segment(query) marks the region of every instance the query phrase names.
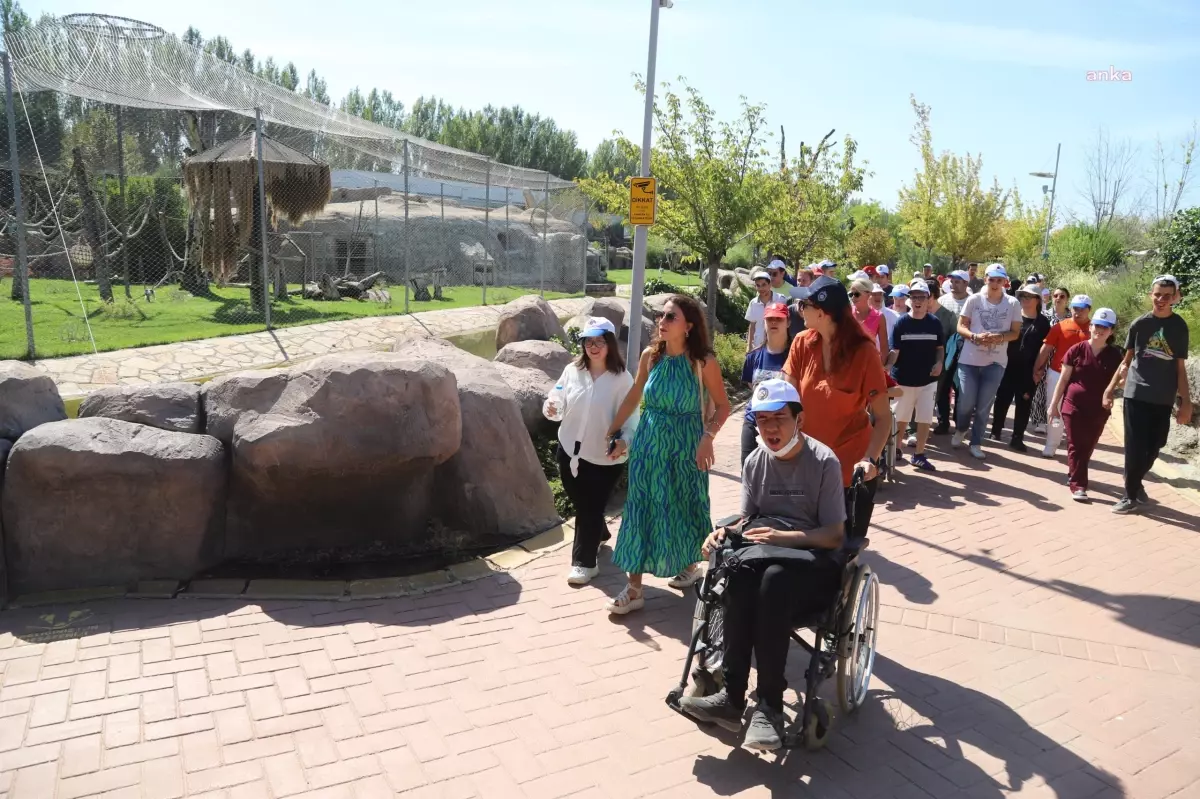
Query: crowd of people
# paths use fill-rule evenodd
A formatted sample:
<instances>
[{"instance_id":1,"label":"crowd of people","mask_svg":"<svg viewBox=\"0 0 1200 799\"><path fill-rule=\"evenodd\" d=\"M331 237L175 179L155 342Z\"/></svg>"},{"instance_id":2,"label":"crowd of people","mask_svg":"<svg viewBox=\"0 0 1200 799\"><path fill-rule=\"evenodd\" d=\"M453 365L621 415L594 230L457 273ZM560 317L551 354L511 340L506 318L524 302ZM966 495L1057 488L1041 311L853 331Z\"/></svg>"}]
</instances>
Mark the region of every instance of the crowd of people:
<instances>
[{"instance_id":1,"label":"crowd of people","mask_svg":"<svg viewBox=\"0 0 1200 799\"><path fill-rule=\"evenodd\" d=\"M970 456L985 460L985 434L1000 442L1012 407L1010 449L1025 453L1028 430L1046 433L1042 456L1052 457L1065 436L1069 490L1075 500L1088 502L1088 465L1114 404L1114 393L1122 388L1125 431L1124 495L1111 510L1130 514L1149 501L1142 483L1166 441L1172 413L1182 425L1192 416L1185 366L1190 332L1172 307L1180 298L1180 282L1169 274L1153 279L1150 311L1130 324L1122 349L1115 341L1117 313L1063 287L1050 289L1040 273L1015 282L1001 263L935 276L929 263L906 284L893 284L887 265L857 270L844 283L829 260L789 272L781 260L751 274L758 291L746 314L749 327L741 381L751 390L741 429L742 517L769 517L744 532L746 543L813 550L812 556L735 580L728 595L724 689L711 697L685 699L683 709L697 718L741 730L751 653L757 663L759 704L751 718L744 745L769 750L779 746L789 621L796 607L828 605L837 589L827 552L838 551L846 537L863 536L870 523L882 454L897 421L898 437L916 470L935 472L926 450L931 435L952 434L951 448L967 445ZM721 541L711 522L707 475L715 460L714 439L733 411L700 304L688 295L673 295L657 316L655 338L641 354L632 377L626 370L611 321L591 318L581 334L582 353L565 370L543 405L547 418L560 422L558 460L565 489L577 510L569 583L583 586L597 575L599 549L609 537L603 514L623 470L628 468L628 491L611 562L628 576L625 587L607 604L607 612L621 616L645 607L643 574L665 577L672 588L686 589L704 577L699 562Z\"/></svg>"}]
</instances>

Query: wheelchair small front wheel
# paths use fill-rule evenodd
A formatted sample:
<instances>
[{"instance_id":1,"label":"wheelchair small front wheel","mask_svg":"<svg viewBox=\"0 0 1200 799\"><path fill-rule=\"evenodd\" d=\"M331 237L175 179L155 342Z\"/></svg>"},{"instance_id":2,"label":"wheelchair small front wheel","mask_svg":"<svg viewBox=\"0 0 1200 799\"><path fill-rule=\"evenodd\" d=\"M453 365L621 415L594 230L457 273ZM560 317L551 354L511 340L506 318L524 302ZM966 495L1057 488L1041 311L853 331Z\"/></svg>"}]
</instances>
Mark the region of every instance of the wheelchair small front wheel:
<instances>
[{"instance_id":1,"label":"wheelchair small front wheel","mask_svg":"<svg viewBox=\"0 0 1200 799\"><path fill-rule=\"evenodd\" d=\"M687 691L687 696L698 697L711 696L719 692L721 685L717 675L705 668L698 668L692 671L692 682Z\"/></svg>"},{"instance_id":2,"label":"wheelchair small front wheel","mask_svg":"<svg viewBox=\"0 0 1200 799\"><path fill-rule=\"evenodd\" d=\"M872 674L876 651L878 619L878 580L869 566L863 565L858 568L849 596L849 601L843 609L839 624L837 683L839 704L843 712L849 713L858 709L865 700Z\"/></svg>"},{"instance_id":3,"label":"wheelchair small front wheel","mask_svg":"<svg viewBox=\"0 0 1200 799\"><path fill-rule=\"evenodd\" d=\"M817 699L814 703L812 711L809 716L802 732L804 747L810 751L816 751L822 748L827 744L832 728L832 723L828 703L822 699Z\"/></svg>"}]
</instances>

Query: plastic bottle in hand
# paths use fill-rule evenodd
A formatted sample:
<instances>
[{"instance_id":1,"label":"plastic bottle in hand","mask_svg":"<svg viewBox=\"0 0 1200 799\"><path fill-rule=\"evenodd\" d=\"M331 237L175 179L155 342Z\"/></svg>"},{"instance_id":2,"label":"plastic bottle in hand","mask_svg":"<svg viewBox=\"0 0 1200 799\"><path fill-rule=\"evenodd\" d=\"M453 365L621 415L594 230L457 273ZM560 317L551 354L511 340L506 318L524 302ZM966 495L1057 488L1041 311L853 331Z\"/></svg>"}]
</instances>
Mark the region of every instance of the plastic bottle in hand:
<instances>
[{"instance_id":1,"label":"plastic bottle in hand","mask_svg":"<svg viewBox=\"0 0 1200 799\"><path fill-rule=\"evenodd\" d=\"M564 415L565 398L561 386L556 385L550 392L544 404L543 409L544 416L549 420L555 422L561 422Z\"/></svg>"}]
</instances>

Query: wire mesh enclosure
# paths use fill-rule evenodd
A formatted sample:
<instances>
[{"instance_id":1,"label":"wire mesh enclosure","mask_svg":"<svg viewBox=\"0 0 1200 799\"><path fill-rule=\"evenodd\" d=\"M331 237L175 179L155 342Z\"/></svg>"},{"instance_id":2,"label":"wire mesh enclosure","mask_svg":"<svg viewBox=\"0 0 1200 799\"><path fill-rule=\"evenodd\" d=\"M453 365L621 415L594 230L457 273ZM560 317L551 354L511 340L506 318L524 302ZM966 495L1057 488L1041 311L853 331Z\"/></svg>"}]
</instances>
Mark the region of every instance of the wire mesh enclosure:
<instances>
[{"instance_id":1,"label":"wire mesh enclosure","mask_svg":"<svg viewBox=\"0 0 1200 799\"><path fill-rule=\"evenodd\" d=\"M10 178L0 180L0 358L47 357L262 330L268 327L508 301L523 292L581 294L587 285L587 201L573 183L541 171L502 164L487 157L439 145L340 111L265 80L146 22L89 14L50 18L5 36L8 109L0 159Z\"/></svg>"}]
</instances>

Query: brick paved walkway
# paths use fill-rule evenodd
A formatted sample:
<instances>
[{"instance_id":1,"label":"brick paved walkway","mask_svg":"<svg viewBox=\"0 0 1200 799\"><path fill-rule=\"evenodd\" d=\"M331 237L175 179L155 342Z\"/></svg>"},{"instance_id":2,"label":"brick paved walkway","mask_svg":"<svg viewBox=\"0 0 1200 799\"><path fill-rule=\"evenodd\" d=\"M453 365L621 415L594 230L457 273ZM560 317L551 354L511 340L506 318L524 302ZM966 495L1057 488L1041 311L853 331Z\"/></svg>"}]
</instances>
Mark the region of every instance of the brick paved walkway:
<instances>
[{"instance_id":1,"label":"brick paved walkway","mask_svg":"<svg viewBox=\"0 0 1200 799\"><path fill-rule=\"evenodd\" d=\"M667 709L663 701L681 666L693 603L651 579L644 613L611 620L600 607L624 582L609 566L592 586L572 590L562 581L569 554L561 549L516 571L410 598L380 601L247 603L228 600L131 600L0 613L0 797L44 799L153 797L373 799L377 797L632 797L636 796L891 797L1200 797L1200 564L1195 507L1160 483L1149 486L1156 504L1141 516L1113 517L1104 503L1080 507L1068 500L1063 465L990 447L986 464L937 451L938 475L911 475L881 493L869 557L887 585L875 680L867 703L856 717L839 720L827 751L758 757L737 748L734 737L699 728ZM722 433L713 485L714 515L737 509L737 425ZM1101 446L1093 494L1115 496L1119 460L1110 436ZM54 625L66 625L84 636L37 644ZM788 675L798 685L805 663L794 647Z\"/></svg>"}]
</instances>

